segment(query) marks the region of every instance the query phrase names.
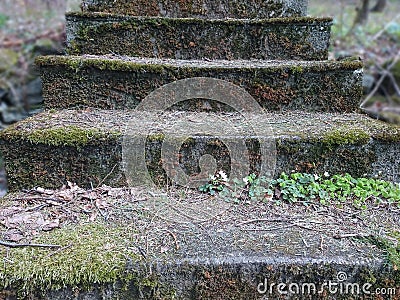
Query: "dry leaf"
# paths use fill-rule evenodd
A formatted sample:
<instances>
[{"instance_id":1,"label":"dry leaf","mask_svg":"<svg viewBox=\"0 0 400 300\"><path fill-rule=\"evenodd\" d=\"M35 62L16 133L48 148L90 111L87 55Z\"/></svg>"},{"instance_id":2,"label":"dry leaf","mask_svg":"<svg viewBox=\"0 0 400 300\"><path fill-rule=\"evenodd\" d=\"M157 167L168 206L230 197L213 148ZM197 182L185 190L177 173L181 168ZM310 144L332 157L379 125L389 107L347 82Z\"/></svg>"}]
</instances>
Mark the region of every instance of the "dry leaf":
<instances>
[{"instance_id":1,"label":"dry leaf","mask_svg":"<svg viewBox=\"0 0 400 300\"><path fill-rule=\"evenodd\" d=\"M23 239L24 239L24 237L19 230L15 229L12 229L7 231L3 234L3 238L8 241L14 242L18 242Z\"/></svg>"},{"instance_id":2,"label":"dry leaf","mask_svg":"<svg viewBox=\"0 0 400 300\"><path fill-rule=\"evenodd\" d=\"M170 248L166 246L161 246L160 252L163 253L167 252L167 250L168 252Z\"/></svg>"},{"instance_id":3,"label":"dry leaf","mask_svg":"<svg viewBox=\"0 0 400 300\"><path fill-rule=\"evenodd\" d=\"M55 195L59 198L61 198L67 201L72 201L74 199L74 195L72 191L71 193L71 190L64 190L59 192Z\"/></svg>"},{"instance_id":4,"label":"dry leaf","mask_svg":"<svg viewBox=\"0 0 400 300\"><path fill-rule=\"evenodd\" d=\"M56 219L52 220L46 220L42 228L43 231L49 231L55 228L58 228L60 224L60 220L59 219Z\"/></svg>"},{"instance_id":5,"label":"dry leaf","mask_svg":"<svg viewBox=\"0 0 400 300\"><path fill-rule=\"evenodd\" d=\"M40 227L44 224L44 220L42 214L39 212L24 212L22 213L13 215L4 219L4 225L8 228L19 228L24 227L28 228L33 229Z\"/></svg>"},{"instance_id":6,"label":"dry leaf","mask_svg":"<svg viewBox=\"0 0 400 300\"><path fill-rule=\"evenodd\" d=\"M105 200L101 199L96 199L95 202L98 209L104 209L109 207L109 205Z\"/></svg>"},{"instance_id":7,"label":"dry leaf","mask_svg":"<svg viewBox=\"0 0 400 300\"><path fill-rule=\"evenodd\" d=\"M84 199L93 200L97 198L98 198L98 194L96 192L92 191L88 191L86 192L81 196L83 200Z\"/></svg>"},{"instance_id":8,"label":"dry leaf","mask_svg":"<svg viewBox=\"0 0 400 300\"><path fill-rule=\"evenodd\" d=\"M53 195L55 193L53 192L55 191L46 189L39 187L35 189L35 191L41 194L49 195Z\"/></svg>"},{"instance_id":9,"label":"dry leaf","mask_svg":"<svg viewBox=\"0 0 400 300\"><path fill-rule=\"evenodd\" d=\"M95 212L92 212L89 218L90 221L93 222L95 221L98 215L98 211L93 211Z\"/></svg>"}]
</instances>

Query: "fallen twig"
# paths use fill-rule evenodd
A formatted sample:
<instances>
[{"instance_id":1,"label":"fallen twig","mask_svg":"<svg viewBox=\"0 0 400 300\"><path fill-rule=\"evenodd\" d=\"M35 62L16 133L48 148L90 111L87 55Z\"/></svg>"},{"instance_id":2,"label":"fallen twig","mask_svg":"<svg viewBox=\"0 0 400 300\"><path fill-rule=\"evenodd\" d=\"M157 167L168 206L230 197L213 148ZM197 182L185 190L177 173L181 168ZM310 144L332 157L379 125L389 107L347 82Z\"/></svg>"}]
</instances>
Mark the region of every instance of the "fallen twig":
<instances>
[{"instance_id":1,"label":"fallen twig","mask_svg":"<svg viewBox=\"0 0 400 300\"><path fill-rule=\"evenodd\" d=\"M59 253L60 252L65 250L73 246L71 245L73 244L69 244L69 245L62 247L53 252L49 254L48 253L48 257L50 257Z\"/></svg>"},{"instance_id":2,"label":"fallen twig","mask_svg":"<svg viewBox=\"0 0 400 300\"><path fill-rule=\"evenodd\" d=\"M255 219L244 221L240 223L236 224L236 226L241 226L247 224L262 222L290 222L294 220L292 219L275 218L273 219Z\"/></svg>"},{"instance_id":3,"label":"fallen twig","mask_svg":"<svg viewBox=\"0 0 400 300\"><path fill-rule=\"evenodd\" d=\"M176 235L172 232L168 230L167 229L167 233L172 236L172 237L174 241L176 250L179 250L179 246Z\"/></svg>"},{"instance_id":4,"label":"fallen twig","mask_svg":"<svg viewBox=\"0 0 400 300\"><path fill-rule=\"evenodd\" d=\"M353 234L342 234L334 235L333 238L338 239L350 238L354 237L359 238L364 238L372 236L369 234L365 234L355 233Z\"/></svg>"},{"instance_id":5,"label":"fallen twig","mask_svg":"<svg viewBox=\"0 0 400 300\"><path fill-rule=\"evenodd\" d=\"M29 243L21 244L9 242L4 241L0 240L0 245L5 246L11 248L28 247L34 247L51 248L60 248L61 246L62 245L44 244L33 244Z\"/></svg>"},{"instance_id":6,"label":"fallen twig","mask_svg":"<svg viewBox=\"0 0 400 300\"><path fill-rule=\"evenodd\" d=\"M101 187L101 186L106 180L111 174L112 176L112 174L117 166L119 165L117 164L115 164L111 170L100 182L97 186L97 188Z\"/></svg>"}]
</instances>

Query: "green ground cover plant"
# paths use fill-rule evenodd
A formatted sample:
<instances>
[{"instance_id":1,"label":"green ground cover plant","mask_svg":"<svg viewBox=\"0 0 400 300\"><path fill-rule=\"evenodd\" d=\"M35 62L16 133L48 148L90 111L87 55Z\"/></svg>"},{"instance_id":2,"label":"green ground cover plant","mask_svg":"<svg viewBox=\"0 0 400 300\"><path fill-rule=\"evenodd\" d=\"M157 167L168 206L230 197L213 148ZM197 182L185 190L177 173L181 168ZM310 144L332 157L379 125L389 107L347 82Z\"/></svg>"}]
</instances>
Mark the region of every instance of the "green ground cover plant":
<instances>
[{"instance_id":1,"label":"green ground cover plant","mask_svg":"<svg viewBox=\"0 0 400 300\"><path fill-rule=\"evenodd\" d=\"M361 209L366 209L368 199L375 203L380 203L384 202L393 203L400 206L400 184L387 181L376 178L355 178L348 174L336 174L331 176L327 173L323 174L311 174L294 172L290 174L282 173L278 178L269 181L265 176L259 176L251 174L240 180L234 178L231 183L224 172L220 171L217 175L210 177L210 181L199 188L199 191L222 197L227 201L239 202L251 200L274 200L278 205L283 201L290 203L300 203L307 205L313 202L318 202L324 205L338 205L348 202L354 206Z\"/></svg>"}]
</instances>

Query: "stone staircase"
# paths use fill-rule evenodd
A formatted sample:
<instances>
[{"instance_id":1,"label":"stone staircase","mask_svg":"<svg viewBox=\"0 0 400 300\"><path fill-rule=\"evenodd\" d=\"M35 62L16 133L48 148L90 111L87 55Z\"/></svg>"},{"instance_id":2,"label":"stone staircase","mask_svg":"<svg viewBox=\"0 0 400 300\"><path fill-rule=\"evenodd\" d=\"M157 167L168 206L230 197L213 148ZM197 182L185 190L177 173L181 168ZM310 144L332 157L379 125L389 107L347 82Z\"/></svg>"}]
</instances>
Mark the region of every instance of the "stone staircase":
<instances>
[{"instance_id":1,"label":"stone staircase","mask_svg":"<svg viewBox=\"0 0 400 300\"><path fill-rule=\"evenodd\" d=\"M137 1L115 0L83 0L82 12L67 13L68 56L40 56L36 62L41 71L46 111L1 131L1 150L4 157L10 191L16 191L36 187L57 188L69 181L88 188L105 184L117 187L147 183L197 185L219 169L231 175L244 176L250 172L264 173L273 176L293 170L310 172L349 173L355 176L373 176L380 173L384 179L400 181L400 127L372 119L359 113L358 106L362 93L362 62L357 60L327 61L332 19L306 17L307 0L244 1L206 0L191 1L165 0ZM168 291L159 290L159 299L172 299L171 290L177 298L256 299L264 296L256 291L257 280L268 277L321 282L341 270L363 279L364 273L369 272L383 282L392 275L383 267L382 252L363 252L354 264L348 260L353 254L341 254L339 242L327 258L309 253L300 259L294 255L264 250L260 240L244 250L220 234L222 245L201 250L206 242L204 236L183 247L169 258L166 265L156 259L155 273L161 282L169 287ZM239 290L215 297L217 285L227 287L229 279L240 280ZM199 283L210 279L205 274L214 274L214 286L203 286L199 295L191 292ZM294 233L283 232L282 236L290 240ZM105 297L100 288L94 299ZM256 240L260 238L256 233L252 238ZM192 178L201 178L193 184ZM229 233L240 235L238 230Z\"/></svg>"}]
</instances>

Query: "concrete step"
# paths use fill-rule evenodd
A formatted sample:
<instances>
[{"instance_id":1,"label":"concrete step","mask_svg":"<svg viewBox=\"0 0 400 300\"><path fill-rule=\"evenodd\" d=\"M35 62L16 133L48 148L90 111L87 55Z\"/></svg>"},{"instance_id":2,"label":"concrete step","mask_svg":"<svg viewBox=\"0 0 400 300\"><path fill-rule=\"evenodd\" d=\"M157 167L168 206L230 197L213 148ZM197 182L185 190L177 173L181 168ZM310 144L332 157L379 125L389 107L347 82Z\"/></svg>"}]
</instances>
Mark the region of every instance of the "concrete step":
<instances>
[{"instance_id":1,"label":"concrete step","mask_svg":"<svg viewBox=\"0 0 400 300\"><path fill-rule=\"evenodd\" d=\"M224 170L233 177L241 178L254 171L271 176L292 170L325 173L349 173L354 176L374 176L379 173L386 180L400 181L400 127L357 114L340 114L293 112L281 114L255 113L206 113L175 111L158 112L134 111L85 110L75 110L47 111L20 122L2 131L0 148L3 154L10 190L20 190L39 186L53 188L59 187L68 180L85 187L97 186L103 184L114 186L175 183L181 185L194 187L204 183L215 170Z\"/></svg>"},{"instance_id":2,"label":"concrete step","mask_svg":"<svg viewBox=\"0 0 400 300\"><path fill-rule=\"evenodd\" d=\"M157 16L179 18L185 18L189 17L213 19L234 18L244 19L265 18L272 18L298 16L305 16L307 9L307 0L276 0L272 1L250 0L229 0L206 0L188 1L166 0L141 0L137 1L115 0L83 0L81 6L84 12L103 12L123 15L146 16Z\"/></svg>"},{"instance_id":3,"label":"concrete step","mask_svg":"<svg viewBox=\"0 0 400 300\"><path fill-rule=\"evenodd\" d=\"M335 112L357 112L362 94L362 63L358 61L325 61L321 62L291 61L214 61L151 59L108 56L85 56L46 56L37 58L36 63L40 68L43 86L44 105L49 108L93 107L111 109L133 109L155 89L179 80L196 77L206 77L210 80L197 80L198 89L211 89L207 85L213 78L227 81L243 88L256 100L261 107L268 111L295 110ZM220 111L227 108L215 101L186 101L179 106L183 109L192 110L211 110ZM190 98L200 98L193 94L186 96ZM202 96L206 99L210 99L207 94ZM188 93L188 87L181 87Z\"/></svg>"},{"instance_id":4,"label":"concrete step","mask_svg":"<svg viewBox=\"0 0 400 300\"><path fill-rule=\"evenodd\" d=\"M73 13L66 14L66 24L68 50L70 54L94 54L98 55L114 53L120 55L163 58L184 59L267 59L325 60L328 56L328 50L332 18L316 18L308 17L253 20L236 19L220 20L211 20L187 18L138 17L93 13Z\"/></svg>"},{"instance_id":5,"label":"concrete step","mask_svg":"<svg viewBox=\"0 0 400 300\"><path fill-rule=\"evenodd\" d=\"M142 190L110 190L106 188L84 191L78 189L73 200L64 201L60 196L57 206L49 208L49 215L71 213L78 218L46 233L38 232L33 238L32 243L60 245L60 248L25 248L0 249L7 257L0 269L4 278L1 282L1 287L6 286L8 296L21 296L17 299L49 299L53 300L76 299L202 299L206 300L259 299L394 299L400 288L399 270L386 257L385 250L377 247L362 236L379 238L384 236L389 228L395 232L399 230L398 214L394 207L386 208L379 206L361 212L346 206L345 209L316 206L315 210L299 205L277 206L270 202L233 205L218 199L190 193L182 200L177 197L153 196ZM9 197L9 203L32 203L34 197L39 198L41 194L19 193L13 197ZM80 213L85 202L79 198L90 194L93 200L86 202L86 214ZM54 197L71 192L65 189L61 191L45 191ZM375 298L377 292L385 293L385 298ZM2 211L15 212L15 206L7 209ZM47 213L35 211L39 215ZM95 201L101 205L94 206Z\"/></svg>"}]
</instances>

